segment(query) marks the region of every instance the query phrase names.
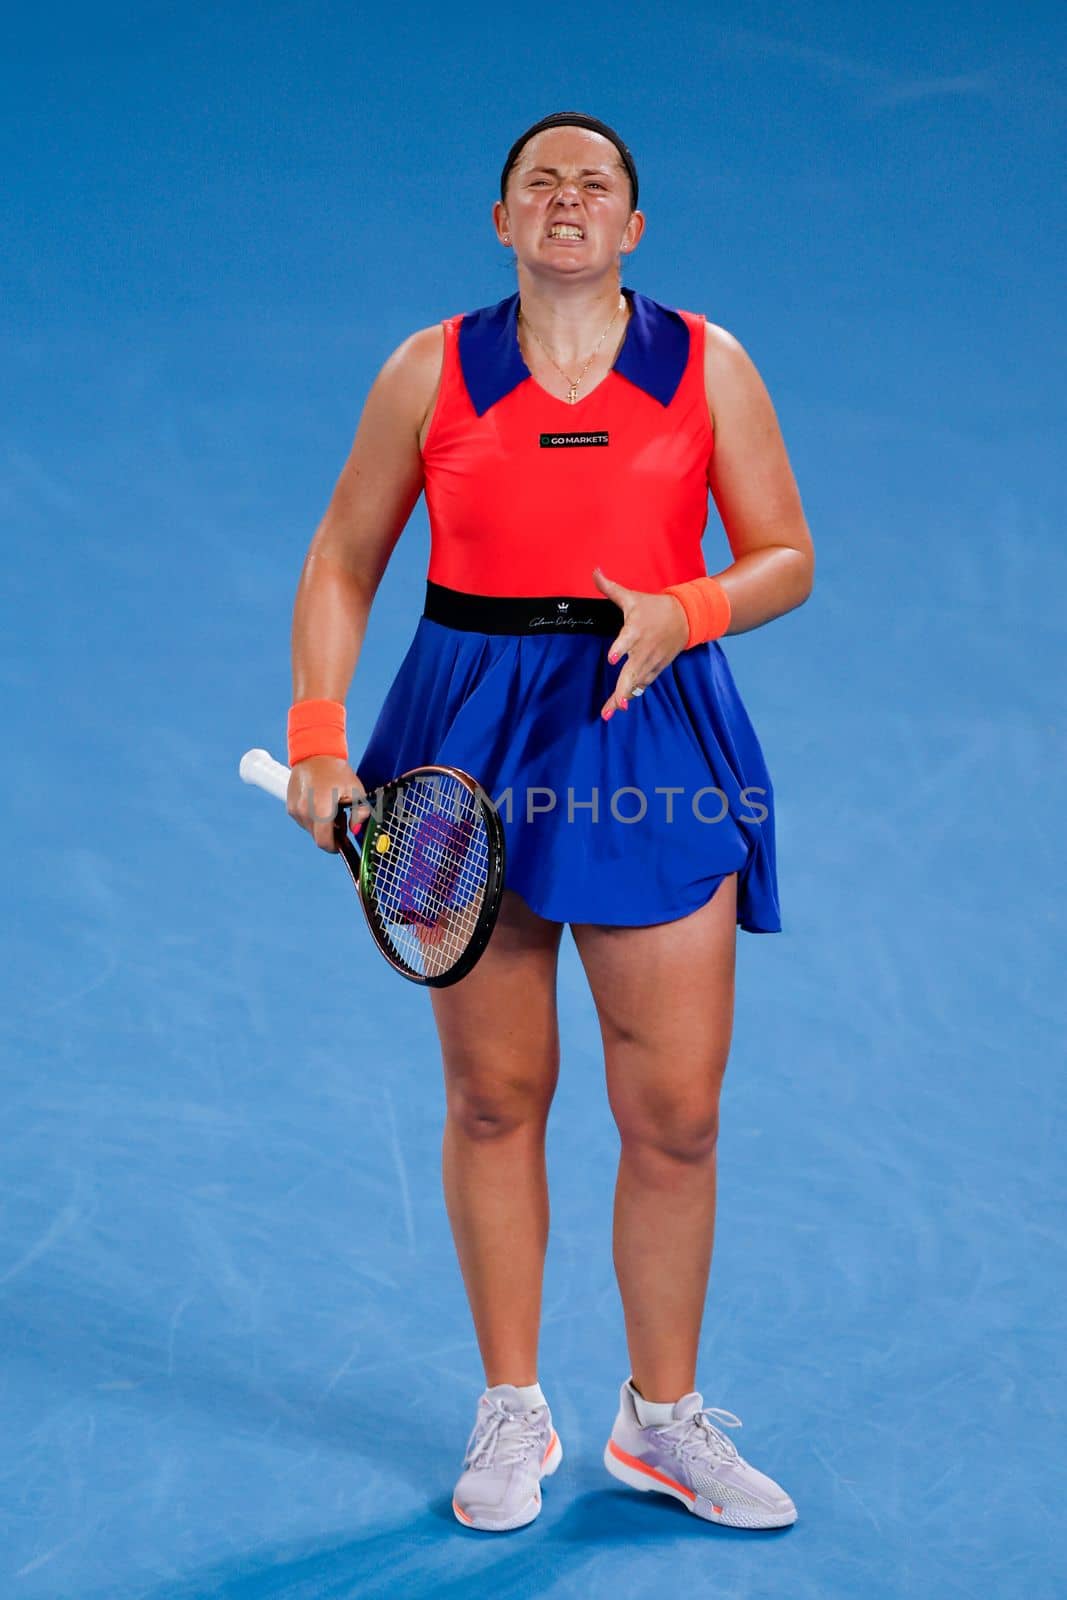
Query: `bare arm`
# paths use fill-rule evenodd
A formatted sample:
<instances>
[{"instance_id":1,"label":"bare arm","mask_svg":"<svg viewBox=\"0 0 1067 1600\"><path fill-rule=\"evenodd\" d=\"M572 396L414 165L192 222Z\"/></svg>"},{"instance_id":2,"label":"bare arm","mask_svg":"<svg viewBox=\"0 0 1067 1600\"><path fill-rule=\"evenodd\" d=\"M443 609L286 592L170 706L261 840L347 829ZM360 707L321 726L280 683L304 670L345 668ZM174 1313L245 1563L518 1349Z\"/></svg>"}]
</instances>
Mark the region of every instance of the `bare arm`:
<instances>
[{"instance_id":1,"label":"bare arm","mask_svg":"<svg viewBox=\"0 0 1067 1600\"><path fill-rule=\"evenodd\" d=\"M707 476L735 561L715 576L727 592L732 608L730 634L748 631L800 605L812 591L814 568L813 544L773 404L755 365L739 342L724 329L708 321L705 348L705 387L716 438Z\"/></svg>"},{"instance_id":2,"label":"bare arm","mask_svg":"<svg viewBox=\"0 0 1067 1600\"><path fill-rule=\"evenodd\" d=\"M436 397L443 355L443 333L439 325L412 334L386 361L369 391L350 452L307 553L295 597L291 636L293 700L322 699L344 702L364 639L371 605L390 557L424 485L419 437ZM287 794L288 813L328 852L335 853L334 819L339 801L356 800L366 792L347 761L328 756L311 756L294 764Z\"/></svg>"},{"instance_id":3,"label":"bare arm","mask_svg":"<svg viewBox=\"0 0 1067 1600\"><path fill-rule=\"evenodd\" d=\"M419 436L440 372L442 337L439 325L412 334L386 361L369 391L350 452L307 553L296 593L291 635L293 700L321 698L344 701L361 649L371 605L391 555L424 486Z\"/></svg>"}]
</instances>

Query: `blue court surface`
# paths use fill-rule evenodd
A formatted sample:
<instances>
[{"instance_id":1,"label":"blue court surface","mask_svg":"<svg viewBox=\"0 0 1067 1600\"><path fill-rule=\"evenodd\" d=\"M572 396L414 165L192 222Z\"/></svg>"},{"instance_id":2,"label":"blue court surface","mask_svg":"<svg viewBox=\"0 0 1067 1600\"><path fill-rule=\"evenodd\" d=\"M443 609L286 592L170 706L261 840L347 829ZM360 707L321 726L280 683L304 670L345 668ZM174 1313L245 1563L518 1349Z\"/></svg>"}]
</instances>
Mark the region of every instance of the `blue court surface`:
<instances>
[{"instance_id":1,"label":"blue court surface","mask_svg":"<svg viewBox=\"0 0 1067 1600\"><path fill-rule=\"evenodd\" d=\"M643 6L588 13L550 1L536 8L368 9L329 3L27 10L9 27L3 64L6 241L0 266L6 707L3 1214L0 1242L0 1595L5 1600L261 1600L714 1594L725 1600L1053 1600L1067 1592L1064 1546L1064 750L1063 235L1054 229L1064 160L1063 13L1040 4L1017 15L969 6ZM429 1000L375 954L344 872L236 771L249 745L284 754L290 610L300 568L378 367L410 331L512 293L515 278L488 221L503 154L523 126L569 106L617 125L637 157L648 229L623 281L723 324L746 345L774 398L819 555L808 605L725 646L776 781L783 934L740 937L737 1025L723 1104L717 1232L698 1377L705 1401L741 1416L740 1451L790 1490L801 1515L781 1534L733 1533L610 1480L599 1460L628 1363L609 1243L618 1136L607 1106L596 1016L569 933L558 975L564 1065L548 1132L552 1207L540 1373L566 1453L535 1525L503 1537L464 1530L449 1507L483 1376L440 1190L443 1083ZM367 734L420 612L429 539L421 501L386 572L349 699L350 746ZM705 542L711 572L730 559L714 506Z\"/></svg>"}]
</instances>

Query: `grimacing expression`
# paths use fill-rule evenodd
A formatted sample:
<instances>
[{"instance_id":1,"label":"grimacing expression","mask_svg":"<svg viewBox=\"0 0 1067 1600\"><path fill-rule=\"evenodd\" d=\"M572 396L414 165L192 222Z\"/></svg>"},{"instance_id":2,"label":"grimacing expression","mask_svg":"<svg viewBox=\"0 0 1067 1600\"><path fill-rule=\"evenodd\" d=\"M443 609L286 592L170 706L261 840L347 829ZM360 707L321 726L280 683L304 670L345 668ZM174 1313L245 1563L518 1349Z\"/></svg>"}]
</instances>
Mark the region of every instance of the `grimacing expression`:
<instances>
[{"instance_id":1,"label":"grimacing expression","mask_svg":"<svg viewBox=\"0 0 1067 1600\"><path fill-rule=\"evenodd\" d=\"M613 142L592 130L563 126L535 134L521 150L507 177L506 205L496 201L493 215L501 238L508 234L518 255L550 262L563 270L603 265L634 246L643 229L643 214L632 210L630 178Z\"/></svg>"}]
</instances>

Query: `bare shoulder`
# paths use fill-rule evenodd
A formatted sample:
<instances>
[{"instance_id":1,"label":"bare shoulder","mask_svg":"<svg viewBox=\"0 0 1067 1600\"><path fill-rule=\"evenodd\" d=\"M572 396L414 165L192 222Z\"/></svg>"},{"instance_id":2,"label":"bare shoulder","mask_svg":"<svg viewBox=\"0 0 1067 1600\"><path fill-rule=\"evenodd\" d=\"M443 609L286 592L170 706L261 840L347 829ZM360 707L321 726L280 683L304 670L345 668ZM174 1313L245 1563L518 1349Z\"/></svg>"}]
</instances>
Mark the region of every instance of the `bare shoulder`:
<instances>
[{"instance_id":1,"label":"bare shoulder","mask_svg":"<svg viewBox=\"0 0 1067 1600\"><path fill-rule=\"evenodd\" d=\"M739 339L722 326L705 318L704 380L706 396L713 427L718 434L720 422L731 414L774 411L769 394L753 360Z\"/></svg>"},{"instance_id":2,"label":"bare shoulder","mask_svg":"<svg viewBox=\"0 0 1067 1600\"><path fill-rule=\"evenodd\" d=\"M755 550L782 545L804 553L806 561L811 559L812 544L795 478L772 400L755 363L739 339L723 327L706 322L705 387L716 438L708 466L708 483L721 517L735 560Z\"/></svg>"},{"instance_id":3,"label":"bare shoulder","mask_svg":"<svg viewBox=\"0 0 1067 1600\"><path fill-rule=\"evenodd\" d=\"M443 362L444 339L442 324L439 322L417 330L405 338L390 354L380 369L373 386L387 397L390 410L410 424L414 432L421 437L426 422L432 410L440 380Z\"/></svg>"},{"instance_id":4,"label":"bare shoulder","mask_svg":"<svg viewBox=\"0 0 1067 1600\"><path fill-rule=\"evenodd\" d=\"M442 360L444 340L442 323L438 322L417 330L404 339L391 354L386 365L392 365L410 379L421 378L424 382L428 379L437 380Z\"/></svg>"},{"instance_id":5,"label":"bare shoulder","mask_svg":"<svg viewBox=\"0 0 1067 1600\"><path fill-rule=\"evenodd\" d=\"M360 415L350 452L343 466L316 536L316 549L330 552L365 584L367 594L374 594L391 552L423 488L422 427L438 382L444 338L439 324L413 332L391 351L373 379Z\"/></svg>"}]
</instances>

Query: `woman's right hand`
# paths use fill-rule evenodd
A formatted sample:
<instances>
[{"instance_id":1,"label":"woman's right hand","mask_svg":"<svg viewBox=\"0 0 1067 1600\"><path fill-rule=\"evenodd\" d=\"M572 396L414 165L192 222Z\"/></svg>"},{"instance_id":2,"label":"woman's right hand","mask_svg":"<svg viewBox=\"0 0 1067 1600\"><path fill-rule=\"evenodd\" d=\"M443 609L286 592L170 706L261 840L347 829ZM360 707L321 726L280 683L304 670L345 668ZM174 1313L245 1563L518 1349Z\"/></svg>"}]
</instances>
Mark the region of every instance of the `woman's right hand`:
<instances>
[{"instance_id":1,"label":"woman's right hand","mask_svg":"<svg viewBox=\"0 0 1067 1600\"><path fill-rule=\"evenodd\" d=\"M358 776L344 759L317 755L300 761L292 767L286 802L289 815L311 834L319 848L329 853L337 853L338 849L335 833L335 820L340 802L353 801L349 822L356 833L370 812L370 806Z\"/></svg>"}]
</instances>

